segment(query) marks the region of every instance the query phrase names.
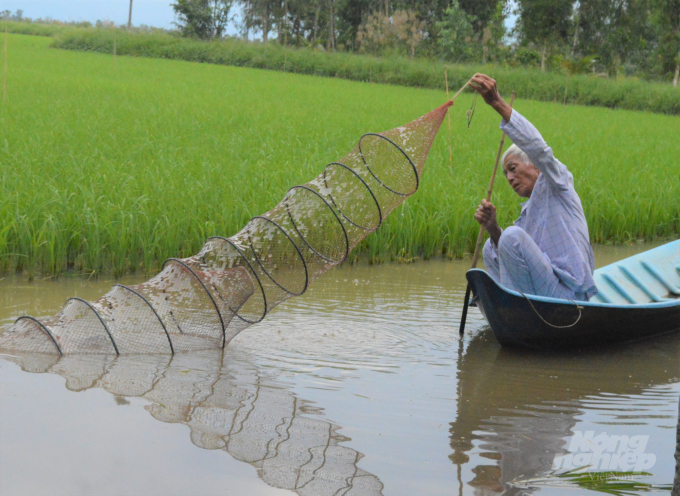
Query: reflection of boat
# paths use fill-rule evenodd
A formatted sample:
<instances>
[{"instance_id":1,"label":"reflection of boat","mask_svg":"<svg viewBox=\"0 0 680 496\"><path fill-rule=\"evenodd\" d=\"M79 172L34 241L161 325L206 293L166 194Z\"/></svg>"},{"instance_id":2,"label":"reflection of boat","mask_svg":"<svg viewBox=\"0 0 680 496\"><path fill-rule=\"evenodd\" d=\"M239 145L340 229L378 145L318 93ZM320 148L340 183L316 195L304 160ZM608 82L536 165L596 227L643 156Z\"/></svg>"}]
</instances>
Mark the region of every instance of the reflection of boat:
<instances>
[{"instance_id":1,"label":"reflection of boat","mask_svg":"<svg viewBox=\"0 0 680 496\"><path fill-rule=\"evenodd\" d=\"M595 281L600 292L589 302L580 302L522 294L500 286L483 270L473 269L466 274L475 295L479 298L477 304L501 345L537 348L552 347L581 347L601 343L629 341L668 333L680 330L680 240L678 240L601 268L595 271Z\"/></svg>"},{"instance_id":2,"label":"reflection of boat","mask_svg":"<svg viewBox=\"0 0 680 496\"><path fill-rule=\"evenodd\" d=\"M641 419L676 418L677 393L667 386L680 381L680 339L676 336L668 336L627 347L589 352L540 354L501 348L488 331L472 336L459 360L457 413L455 421L450 424L450 444L453 452L450 456L451 461L474 476L466 483L476 488L476 494L528 494L532 487L520 486L517 481L556 479L563 471L553 467L556 457L568 454L568 438L574 434L586 411L603 411L612 418L602 430L631 434L631 426L639 424ZM667 458L667 454L657 453L658 458Z\"/></svg>"},{"instance_id":3,"label":"reflection of boat","mask_svg":"<svg viewBox=\"0 0 680 496\"><path fill-rule=\"evenodd\" d=\"M58 374L65 377L67 389L78 391L101 387L115 396L118 402L126 402L125 397L141 397L151 402L146 408L153 417L163 422L186 424L190 429L191 442L200 448L227 451L233 458L254 465L261 480L274 487L291 490L301 495L382 495L383 485L377 477L359 468L358 463L363 455L340 443L349 440L338 433L339 426L317 418L318 409L293 395L285 386L268 377L255 366L232 354L227 357L219 350L191 354L111 357L103 356L70 356L38 355L3 357L19 364L25 371Z\"/></svg>"}]
</instances>

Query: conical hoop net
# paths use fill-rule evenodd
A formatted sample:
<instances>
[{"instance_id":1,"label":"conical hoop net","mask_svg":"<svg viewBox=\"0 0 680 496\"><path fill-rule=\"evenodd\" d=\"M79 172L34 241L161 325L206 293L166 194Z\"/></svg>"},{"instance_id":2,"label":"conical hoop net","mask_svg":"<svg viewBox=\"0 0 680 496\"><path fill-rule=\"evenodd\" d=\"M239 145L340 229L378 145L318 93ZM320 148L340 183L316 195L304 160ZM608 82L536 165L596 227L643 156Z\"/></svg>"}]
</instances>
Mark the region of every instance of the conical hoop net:
<instances>
[{"instance_id":1,"label":"conical hoop net","mask_svg":"<svg viewBox=\"0 0 680 496\"><path fill-rule=\"evenodd\" d=\"M293 187L275 208L250 220L240 232L230 238L216 237L208 239L199 253L189 258L167 260L159 274L143 284L132 286L116 285L95 303L72 297L57 316L44 319L23 316L0 332L0 350L56 354L98 353L103 354L160 354L222 348L242 330L262 320L276 306L291 297L303 294L317 277L345 260L349 254L367 235L376 230L392 211L417 190L429 150L451 102L447 103L409 124L385 132L365 134L345 157L326 166L323 172L309 183Z\"/></svg>"}]
</instances>

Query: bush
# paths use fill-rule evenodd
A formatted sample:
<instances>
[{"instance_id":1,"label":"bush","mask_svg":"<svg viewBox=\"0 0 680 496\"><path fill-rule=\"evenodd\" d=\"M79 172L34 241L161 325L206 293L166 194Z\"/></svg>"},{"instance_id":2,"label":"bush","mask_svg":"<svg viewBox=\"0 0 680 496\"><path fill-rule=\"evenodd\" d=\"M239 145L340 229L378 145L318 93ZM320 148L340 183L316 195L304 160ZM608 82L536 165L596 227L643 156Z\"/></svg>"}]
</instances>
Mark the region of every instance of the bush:
<instances>
[{"instance_id":1,"label":"bush","mask_svg":"<svg viewBox=\"0 0 680 496\"><path fill-rule=\"evenodd\" d=\"M70 29L59 31L51 45L57 48L105 53L112 53L114 38L117 38L117 54L122 55L172 59L266 69L387 84L438 89L444 89L444 63L396 56L382 58L338 52L328 52L283 47L274 43L266 44L230 39L207 41L181 38L165 33L130 33L124 30L106 29ZM680 91L667 84L643 82L633 79L613 80L585 75L570 76L554 72L544 73L532 68L515 69L499 65L457 64L448 67L449 86L453 92L463 85L473 73L482 72L492 75L506 94L513 90L522 98L543 101L563 100L565 94L567 103L680 115Z\"/></svg>"},{"instance_id":2,"label":"bush","mask_svg":"<svg viewBox=\"0 0 680 496\"><path fill-rule=\"evenodd\" d=\"M51 37L68 27L58 24L47 24L28 22L4 21L0 21L0 29L3 33L6 29L8 33Z\"/></svg>"}]
</instances>

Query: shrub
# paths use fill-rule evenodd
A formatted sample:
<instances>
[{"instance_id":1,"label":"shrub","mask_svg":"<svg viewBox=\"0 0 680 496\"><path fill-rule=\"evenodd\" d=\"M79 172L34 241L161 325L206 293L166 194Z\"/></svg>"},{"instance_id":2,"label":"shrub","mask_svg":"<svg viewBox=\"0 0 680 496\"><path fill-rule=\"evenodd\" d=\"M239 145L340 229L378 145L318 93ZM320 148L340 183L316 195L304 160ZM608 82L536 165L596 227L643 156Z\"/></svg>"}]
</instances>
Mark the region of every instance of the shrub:
<instances>
[{"instance_id":1,"label":"shrub","mask_svg":"<svg viewBox=\"0 0 680 496\"><path fill-rule=\"evenodd\" d=\"M117 38L117 54L122 55L172 59L257 68L404 86L444 89L444 63L396 56L382 58L339 52L326 52L307 49L286 48L276 44L250 43L235 39L204 41L182 38L161 32L139 33L110 29L69 29L58 31L51 45L57 48L105 53L112 53L114 38ZM521 98L543 101L563 100L565 94L567 103L647 111L680 115L680 91L667 84L645 82L633 79L614 80L586 75L566 75L558 73L542 73L538 70L529 68L517 69L499 65L456 64L449 67L449 84L451 89L459 89L475 72L486 72L495 78L504 92L516 91Z\"/></svg>"}]
</instances>

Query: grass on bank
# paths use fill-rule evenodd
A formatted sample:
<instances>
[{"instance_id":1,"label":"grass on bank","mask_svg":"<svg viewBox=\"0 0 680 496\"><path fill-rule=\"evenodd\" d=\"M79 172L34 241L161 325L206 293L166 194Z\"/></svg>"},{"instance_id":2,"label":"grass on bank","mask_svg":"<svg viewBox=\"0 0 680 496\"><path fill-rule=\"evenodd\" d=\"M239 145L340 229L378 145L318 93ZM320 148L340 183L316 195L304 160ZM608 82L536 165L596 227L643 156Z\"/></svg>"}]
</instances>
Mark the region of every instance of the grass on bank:
<instances>
[{"instance_id":1,"label":"grass on bank","mask_svg":"<svg viewBox=\"0 0 680 496\"><path fill-rule=\"evenodd\" d=\"M332 53L307 49L297 49L274 44L248 43L233 39L209 42L184 38L165 33L128 32L124 30L98 29L72 29L59 32L51 46L59 48L112 54L115 36L118 54L248 67L395 85L436 89L444 89L444 63L400 57L381 58L342 52ZM512 88L525 99L633 110L642 110L675 115L680 114L680 88L675 88L668 84L647 82L629 78L620 81L586 75L570 76L555 72L541 73L538 69L514 68L502 65L471 65L448 64L450 88L459 88L476 72L485 72L493 75L502 87Z\"/></svg>"},{"instance_id":2,"label":"grass on bank","mask_svg":"<svg viewBox=\"0 0 680 496\"><path fill-rule=\"evenodd\" d=\"M331 53L280 46L274 42L267 45L231 39L209 42L184 38L159 30L135 29L131 32L122 29L73 27L66 25L0 21L0 28L6 27L13 33L56 37L53 47L112 54L115 37L118 54L250 67L370 82L436 89L444 88L444 62L396 57L381 58L340 52ZM680 114L680 89L667 84L641 81L634 78L626 78L618 81L586 75L570 76L556 72L542 73L537 69L510 67L506 65L448 64L451 87L461 87L474 72L492 73L503 87L512 87L526 98L542 101L554 101L572 104L650 111L675 115Z\"/></svg>"},{"instance_id":3,"label":"grass on bank","mask_svg":"<svg viewBox=\"0 0 680 496\"><path fill-rule=\"evenodd\" d=\"M51 37L66 29L73 29L73 27L56 23L50 24L28 22L6 21L0 20L0 30L4 36L6 30L10 33L37 36L42 36Z\"/></svg>"},{"instance_id":4,"label":"grass on bank","mask_svg":"<svg viewBox=\"0 0 680 496\"><path fill-rule=\"evenodd\" d=\"M9 38L7 100L0 111L0 269L56 273L70 269L86 272L152 270L167 257L193 255L209 235L234 235L249 219L270 209L282 199L288 188L317 176L326 164L342 157L365 132L390 129L418 117L446 101L444 92L234 67L119 56L115 64L110 55L48 49L50 39L12 34ZM677 164L680 148L678 117L527 101L520 92L515 107L537 125L562 161L571 168L590 224L592 240L597 243L675 237L680 231L680 169ZM446 124L442 128L429 157L419 191L363 242L354 254L374 261L439 255L458 256L473 249L478 227L471 215L485 192L500 137L499 117L480 101L470 130L464 117L472 97L463 95L452 110L454 165L450 171ZM500 177L494 195L502 226L510 223L519 214L519 200Z\"/></svg>"}]
</instances>

